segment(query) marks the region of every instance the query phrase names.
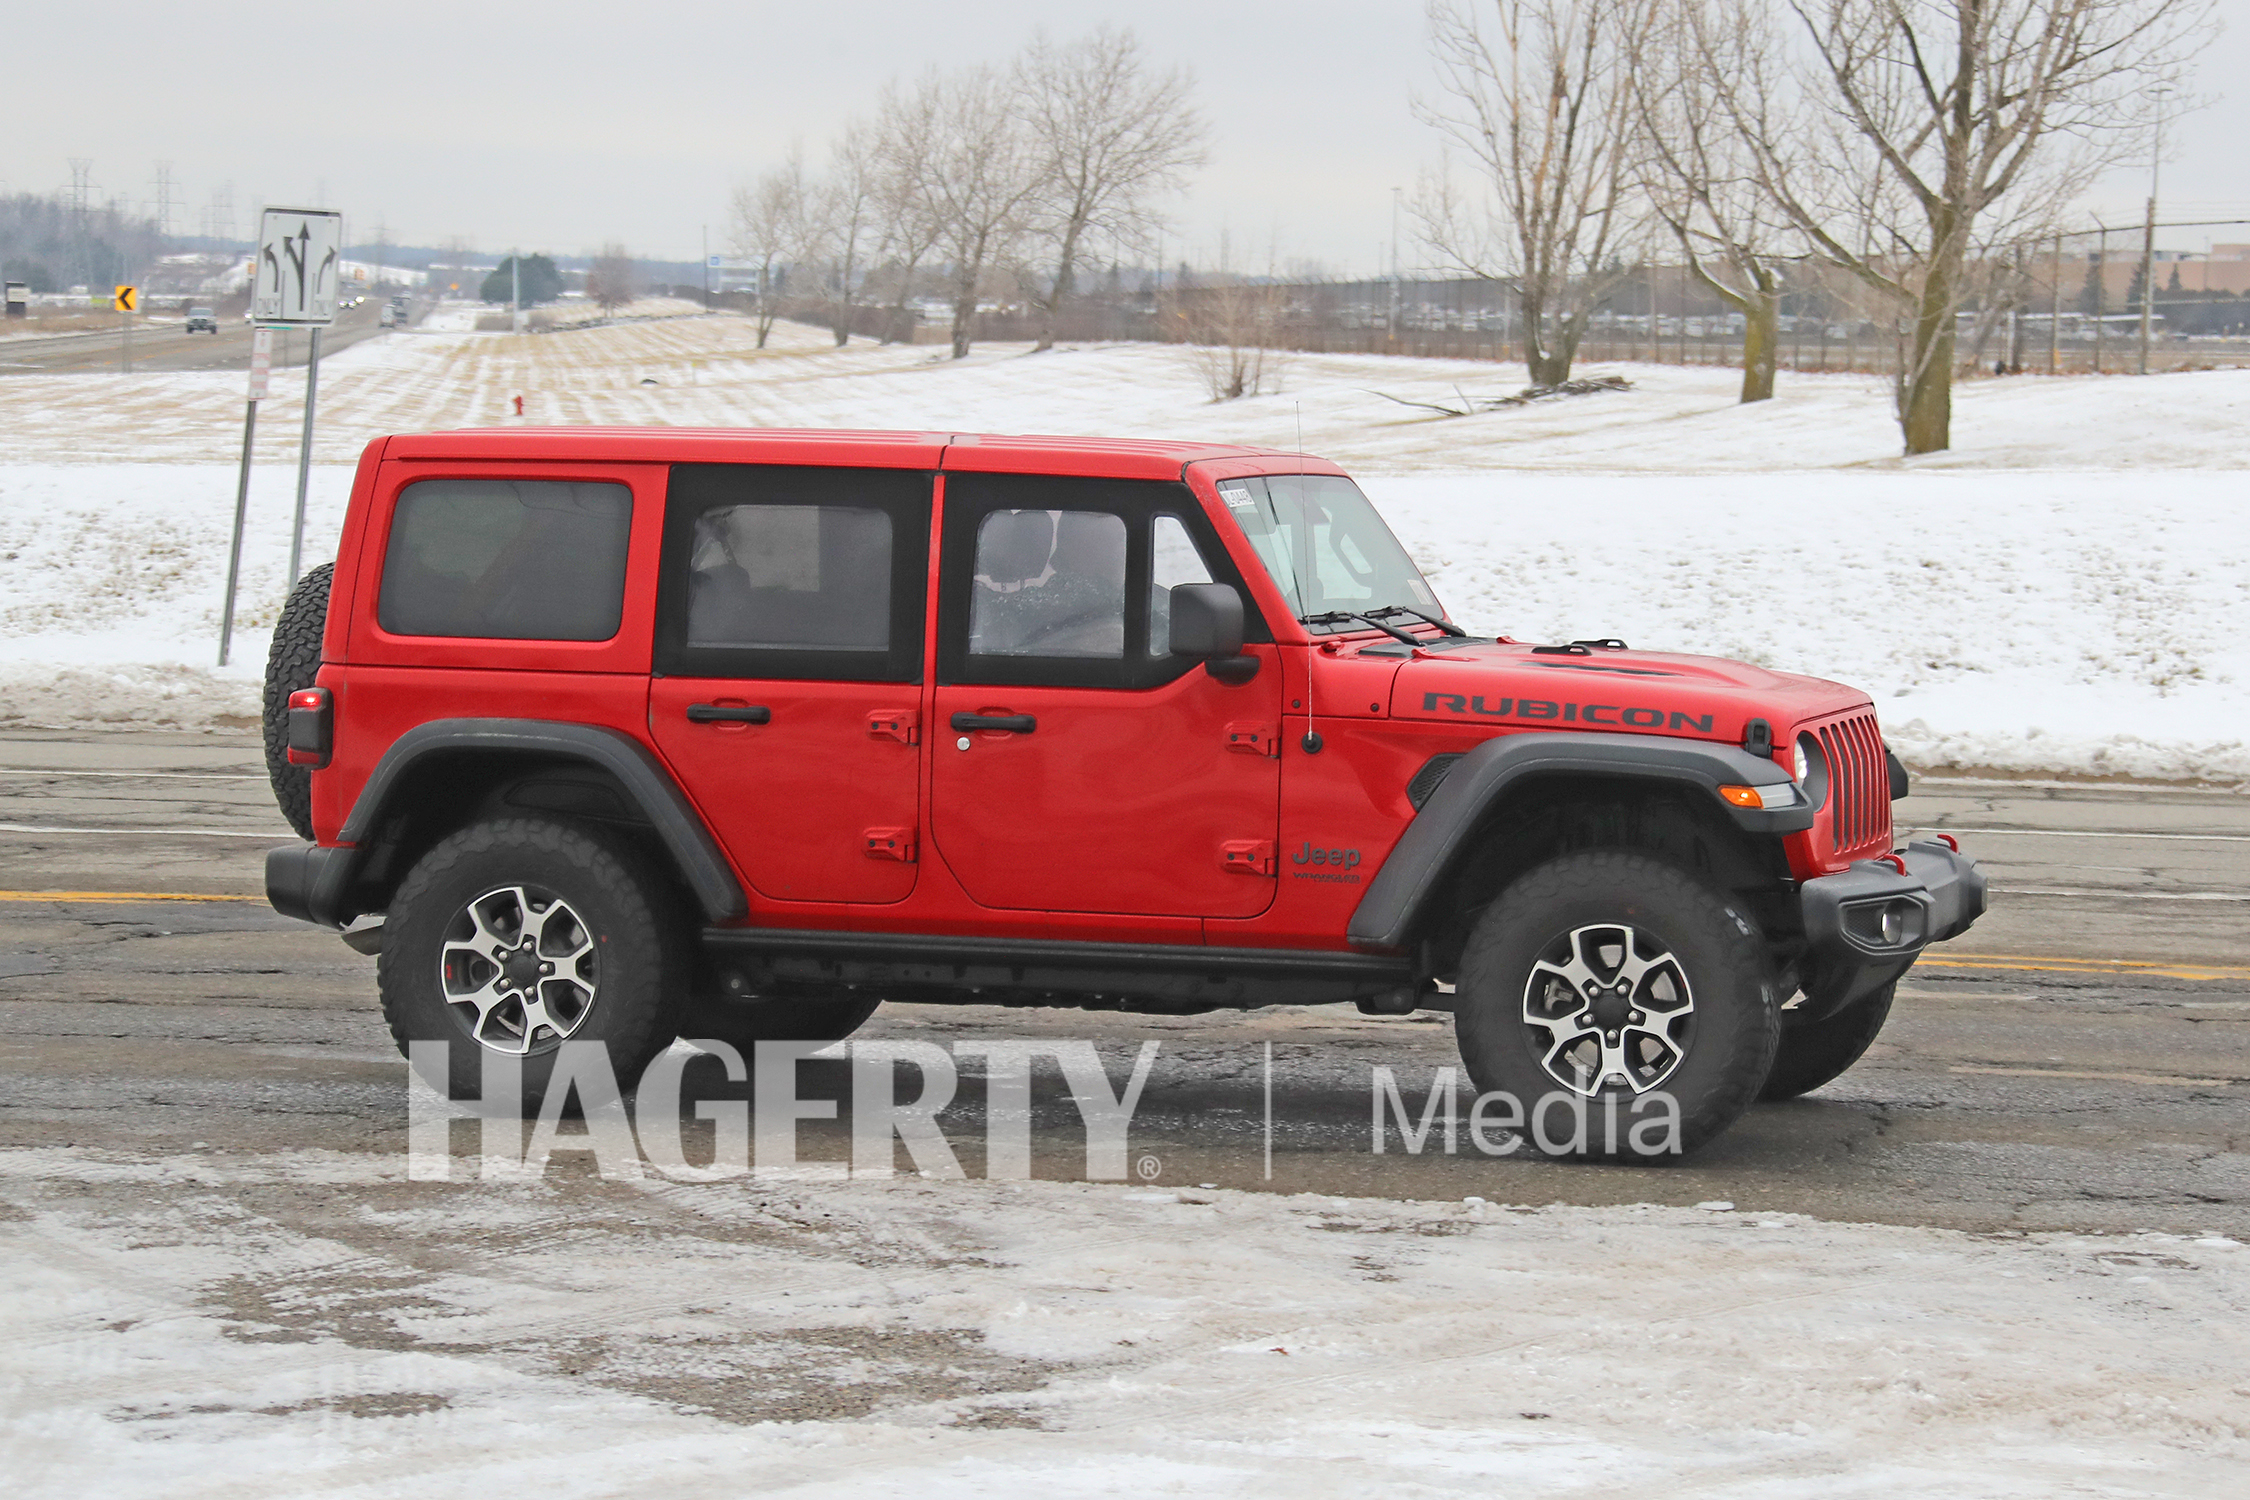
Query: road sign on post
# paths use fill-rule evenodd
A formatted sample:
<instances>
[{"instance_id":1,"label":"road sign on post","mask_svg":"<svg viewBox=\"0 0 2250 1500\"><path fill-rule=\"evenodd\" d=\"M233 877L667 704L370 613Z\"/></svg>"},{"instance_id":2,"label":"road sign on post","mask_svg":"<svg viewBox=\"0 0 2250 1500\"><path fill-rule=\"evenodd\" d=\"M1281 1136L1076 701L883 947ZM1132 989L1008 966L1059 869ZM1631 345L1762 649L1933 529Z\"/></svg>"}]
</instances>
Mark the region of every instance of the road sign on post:
<instances>
[{"instance_id":1,"label":"road sign on post","mask_svg":"<svg viewBox=\"0 0 2250 1500\"><path fill-rule=\"evenodd\" d=\"M324 210L268 208L263 212L252 299L252 318L260 324L312 328L303 417L303 429L288 577L293 588L300 570L322 330L335 320L342 269L342 214Z\"/></svg>"},{"instance_id":2,"label":"road sign on post","mask_svg":"<svg viewBox=\"0 0 2250 1500\"><path fill-rule=\"evenodd\" d=\"M259 328L253 331L250 357L248 399L254 403L267 397L273 356L274 338L273 329Z\"/></svg>"},{"instance_id":3,"label":"road sign on post","mask_svg":"<svg viewBox=\"0 0 2250 1500\"><path fill-rule=\"evenodd\" d=\"M112 305L114 312L131 313L137 310L138 287L130 285L115 285Z\"/></svg>"},{"instance_id":4,"label":"road sign on post","mask_svg":"<svg viewBox=\"0 0 2250 1500\"><path fill-rule=\"evenodd\" d=\"M331 323L336 316L343 247L341 214L329 211L267 208L262 217L260 247L254 263L252 318L257 323L319 327Z\"/></svg>"}]
</instances>

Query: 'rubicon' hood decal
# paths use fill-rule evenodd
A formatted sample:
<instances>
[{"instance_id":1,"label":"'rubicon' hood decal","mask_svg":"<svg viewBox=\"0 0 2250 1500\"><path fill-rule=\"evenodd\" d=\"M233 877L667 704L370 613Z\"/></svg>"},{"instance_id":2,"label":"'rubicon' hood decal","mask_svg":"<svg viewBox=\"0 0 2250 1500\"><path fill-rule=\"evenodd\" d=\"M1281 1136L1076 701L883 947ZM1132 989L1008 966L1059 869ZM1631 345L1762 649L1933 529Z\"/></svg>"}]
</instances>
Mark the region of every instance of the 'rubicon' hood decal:
<instances>
[{"instance_id":1,"label":"'rubicon' hood decal","mask_svg":"<svg viewBox=\"0 0 2250 1500\"><path fill-rule=\"evenodd\" d=\"M1560 660L1533 654L1526 645L1500 643L1462 646L1404 662L1393 680L1392 718L1515 727L1658 733L1739 743L1751 718L1766 717L1775 730L1868 703L1867 695L1845 685L1718 658L1663 653L1611 650Z\"/></svg>"}]
</instances>

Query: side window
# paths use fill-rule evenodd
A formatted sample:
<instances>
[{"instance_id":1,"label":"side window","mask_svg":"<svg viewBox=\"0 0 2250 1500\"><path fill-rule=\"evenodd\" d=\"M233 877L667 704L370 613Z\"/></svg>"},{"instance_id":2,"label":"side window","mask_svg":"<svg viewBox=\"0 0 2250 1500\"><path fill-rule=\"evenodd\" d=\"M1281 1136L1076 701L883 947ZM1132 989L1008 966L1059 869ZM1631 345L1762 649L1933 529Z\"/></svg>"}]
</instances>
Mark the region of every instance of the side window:
<instances>
[{"instance_id":1,"label":"side window","mask_svg":"<svg viewBox=\"0 0 2250 1500\"><path fill-rule=\"evenodd\" d=\"M1088 510L996 510L983 517L978 529L971 605L969 651L972 656L1016 656L1120 660L1125 650L1127 526L1120 515Z\"/></svg>"},{"instance_id":2,"label":"side window","mask_svg":"<svg viewBox=\"0 0 2250 1500\"><path fill-rule=\"evenodd\" d=\"M1142 690L1171 682L1197 666L1170 654L1169 588L1181 582L1217 581L1244 589L1238 570L1187 484L1175 481L971 471L945 474L936 664L941 683ZM1253 607L1245 621L1249 641L1272 640Z\"/></svg>"},{"instance_id":3,"label":"side window","mask_svg":"<svg viewBox=\"0 0 2250 1500\"><path fill-rule=\"evenodd\" d=\"M1176 585L1213 582L1213 576L1182 519L1171 515L1156 515L1152 524L1152 564L1148 653L1152 658L1170 655L1169 590Z\"/></svg>"},{"instance_id":4,"label":"side window","mask_svg":"<svg viewBox=\"0 0 2250 1500\"><path fill-rule=\"evenodd\" d=\"M888 652L891 632L892 523L880 509L845 506L743 504L709 509L697 517L691 553L687 646Z\"/></svg>"},{"instance_id":5,"label":"side window","mask_svg":"<svg viewBox=\"0 0 2250 1500\"><path fill-rule=\"evenodd\" d=\"M929 566L930 474L912 470L744 464L675 464L667 487L658 593L654 668L667 676L908 683L920 680Z\"/></svg>"},{"instance_id":6,"label":"side window","mask_svg":"<svg viewBox=\"0 0 2250 1500\"><path fill-rule=\"evenodd\" d=\"M633 496L624 484L489 480L420 480L401 491L391 522L376 617L384 630L395 635L601 642L616 635L621 622Z\"/></svg>"}]
</instances>

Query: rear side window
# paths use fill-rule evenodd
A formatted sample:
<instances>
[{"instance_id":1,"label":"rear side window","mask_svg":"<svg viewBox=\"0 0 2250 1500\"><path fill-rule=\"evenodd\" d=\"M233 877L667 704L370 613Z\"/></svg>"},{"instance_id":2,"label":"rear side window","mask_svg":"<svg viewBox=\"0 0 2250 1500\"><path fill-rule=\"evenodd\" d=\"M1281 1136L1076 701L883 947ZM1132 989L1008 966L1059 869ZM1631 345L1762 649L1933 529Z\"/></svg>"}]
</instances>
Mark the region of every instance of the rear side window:
<instances>
[{"instance_id":1,"label":"rear side window","mask_svg":"<svg viewBox=\"0 0 2250 1500\"><path fill-rule=\"evenodd\" d=\"M378 609L381 628L394 635L602 642L616 635L621 624L632 501L630 488L617 483L486 480L418 481L402 490L393 514Z\"/></svg>"},{"instance_id":2,"label":"rear side window","mask_svg":"<svg viewBox=\"0 0 2250 1500\"><path fill-rule=\"evenodd\" d=\"M675 464L666 493L654 666L663 675L706 678L906 682L920 679L929 563L930 475L921 471L744 464Z\"/></svg>"},{"instance_id":3,"label":"rear side window","mask_svg":"<svg viewBox=\"0 0 2250 1500\"><path fill-rule=\"evenodd\" d=\"M691 565L687 637L688 647L889 652L891 631L892 522L883 510L867 507L788 504L740 504L709 509L697 517Z\"/></svg>"}]
</instances>

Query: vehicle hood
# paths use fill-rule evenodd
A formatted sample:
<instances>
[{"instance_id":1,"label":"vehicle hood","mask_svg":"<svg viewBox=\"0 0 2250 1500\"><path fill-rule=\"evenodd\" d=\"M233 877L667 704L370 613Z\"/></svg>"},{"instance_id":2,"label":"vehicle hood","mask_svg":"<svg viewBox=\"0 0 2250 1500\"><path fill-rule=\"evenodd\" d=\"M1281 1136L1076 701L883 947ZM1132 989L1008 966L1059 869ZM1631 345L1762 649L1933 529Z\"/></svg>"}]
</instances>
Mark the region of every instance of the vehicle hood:
<instances>
[{"instance_id":1,"label":"vehicle hood","mask_svg":"<svg viewBox=\"0 0 2250 1500\"><path fill-rule=\"evenodd\" d=\"M1865 692L1829 680L1776 672L1744 662L1695 655L1595 648L1588 656L1537 653L1530 645L1503 641L1433 649L1403 662L1392 683L1391 718L1516 727L1656 733L1740 744L1750 719L1765 718L1777 737L1797 724L1871 706Z\"/></svg>"}]
</instances>

